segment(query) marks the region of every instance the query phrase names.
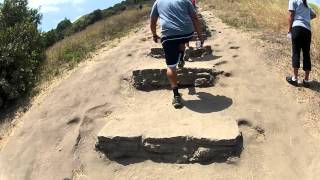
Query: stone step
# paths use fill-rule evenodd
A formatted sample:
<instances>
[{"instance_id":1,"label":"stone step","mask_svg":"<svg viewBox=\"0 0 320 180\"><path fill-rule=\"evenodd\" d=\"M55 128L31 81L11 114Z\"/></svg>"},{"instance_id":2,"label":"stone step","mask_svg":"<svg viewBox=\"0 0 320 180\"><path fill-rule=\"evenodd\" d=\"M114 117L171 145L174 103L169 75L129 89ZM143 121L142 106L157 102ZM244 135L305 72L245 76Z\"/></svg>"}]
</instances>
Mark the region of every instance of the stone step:
<instances>
[{"instance_id":1,"label":"stone step","mask_svg":"<svg viewBox=\"0 0 320 180\"><path fill-rule=\"evenodd\" d=\"M198 39L198 35L199 34L195 33L190 41L197 41ZM207 33L203 33L202 36L204 39L205 40L207 40L209 36Z\"/></svg>"},{"instance_id":2,"label":"stone step","mask_svg":"<svg viewBox=\"0 0 320 180\"><path fill-rule=\"evenodd\" d=\"M161 115L154 112L145 116L137 115L127 115L131 119L122 119L120 122L119 119L110 120L98 135L98 140L96 145L96 149L104 153L110 159L116 161L128 157L140 158L144 160L152 160L156 162L177 163L197 163L220 162L226 161L230 157L239 157L242 150L243 143L242 137L239 131L236 121L221 117L216 119L203 119L199 116L189 116L189 118L173 117L167 117L163 114ZM166 121L159 119L164 118Z\"/></svg>"},{"instance_id":3,"label":"stone step","mask_svg":"<svg viewBox=\"0 0 320 180\"><path fill-rule=\"evenodd\" d=\"M202 48L198 49L191 47L190 48L189 52L187 52L190 58L200 58L207 55L212 55L213 51L211 46L205 46ZM150 56L157 59L164 59L165 57L164 51L163 48L151 48L150 51L149 56Z\"/></svg>"},{"instance_id":4,"label":"stone step","mask_svg":"<svg viewBox=\"0 0 320 180\"><path fill-rule=\"evenodd\" d=\"M180 87L209 87L213 86L218 75L224 73L216 70L212 68L184 68L177 71L178 77L178 82ZM132 79L134 87L139 90L145 91L149 91L162 89L166 89L170 88L170 84L167 78L166 69L146 69L142 70L137 70L133 71Z\"/></svg>"}]
</instances>

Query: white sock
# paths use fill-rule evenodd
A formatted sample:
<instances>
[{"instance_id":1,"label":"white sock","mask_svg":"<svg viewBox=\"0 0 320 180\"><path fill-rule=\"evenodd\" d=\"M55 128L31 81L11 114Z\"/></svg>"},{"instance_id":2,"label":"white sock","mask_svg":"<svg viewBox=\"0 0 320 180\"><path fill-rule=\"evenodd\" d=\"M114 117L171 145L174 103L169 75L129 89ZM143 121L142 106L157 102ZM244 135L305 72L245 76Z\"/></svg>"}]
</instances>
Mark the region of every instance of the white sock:
<instances>
[{"instance_id":1,"label":"white sock","mask_svg":"<svg viewBox=\"0 0 320 180\"><path fill-rule=\"evenodd\" d=\"M297 78L293 76L292 79L292 81L297 81Z\"/></svg>"}]
</instances>

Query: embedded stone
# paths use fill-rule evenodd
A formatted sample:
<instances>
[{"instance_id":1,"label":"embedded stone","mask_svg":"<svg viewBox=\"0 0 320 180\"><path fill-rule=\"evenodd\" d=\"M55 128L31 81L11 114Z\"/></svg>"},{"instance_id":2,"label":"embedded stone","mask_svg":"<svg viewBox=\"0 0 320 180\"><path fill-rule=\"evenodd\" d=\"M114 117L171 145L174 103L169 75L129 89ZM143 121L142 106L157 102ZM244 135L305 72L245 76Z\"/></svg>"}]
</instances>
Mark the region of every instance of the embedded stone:
<instances>
[{"instance_id":1,"label":"embedded stone","mask_svg":"<svg viewBox=\"0 0 320 180\"><path fill-rule=\"evenodd\" d=\"M221 72L214 69L208 68L185 68L177 71L178 77L178 82L181 87L209 87L213 86L217 76L221 74ZM136 89L141 90L147 91L161 89L166 89L170 87L170 84L167 78L166 71L165 69L146 69L144 70L139 70L133 71L132 75L133 85Z\"/></svg>"}]
</instances>

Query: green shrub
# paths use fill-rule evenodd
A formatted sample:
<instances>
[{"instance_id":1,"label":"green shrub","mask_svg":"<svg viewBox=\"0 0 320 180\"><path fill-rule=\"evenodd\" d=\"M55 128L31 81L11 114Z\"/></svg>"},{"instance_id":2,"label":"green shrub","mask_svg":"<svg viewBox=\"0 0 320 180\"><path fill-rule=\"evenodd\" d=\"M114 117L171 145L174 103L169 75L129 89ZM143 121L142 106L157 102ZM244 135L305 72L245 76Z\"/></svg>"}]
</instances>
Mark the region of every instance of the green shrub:
<instances>
[{"instance_id":1,"label":"green shrub","mask_svg":"<svg viewBox=\"0 0 320 180\"><path fill-rule=\"evenodd\" d=\"M151 9L150 4L141 10L136 9L128 10L124 12L106 19L99 21L93 25L89 26L84 30L67 37L60 41L55 44L46 51L46 61L42 64L41 69L41 80L45 82L50 80L64 70L73 68L76 64L88 57L89 53L102 46L100 45L107 41L124 36L126 34L134 28L140 25L140 23L147 19Z\"/></svg>"},{"instance_id":2,"label":"green shrub","mask_svg":"<svg viewBox=\"0 0 320 180\"><path fill-rule=\"evenodd\" d=\"M44 41L44 46L47 48L51 46L58 41L58 35L55 29L54 29L52 30L51 30L45 33L43 33L43 36L42 34Z\"/></svg>"},{"instance_id":3,"label":"green shrub","mask_svg":"<svg viewBox=\"0 0 320 180\"><path fill-rule=\"evenodd\" d=\"M57 26L56 30L56 34L59 41L60 40L64 39L67 35L67 34L71 34L72 22L68 19L66 18L60 22Z\"/></svg>"},{"instance_id":4,"label":"green shrub","mask_svg":"<svg viewBox=\"0 0 320 180\"><path fill-rule=\"evenodd\" d=\"M98 9L89 14L83 16L73 23L69 22L71 21L67 19L62 20L58 25L57 28L46 33L43 33L44 40L45 42L45 46L48 47L52 46L53 44L67 37L84 30L91 25L99 21L104 20L111 17L115 15L118 15L125 11L129 11L130 10L139 8L142 9L143 5L145 5L149 3L151 3L155 0L125 0L120 3L116 4L112 7L102 10Z\"/></svg>"},{"instance_id":5,"label":"green shrub","mask_svg":"<svg viewBox=\"0 0 320 180\"><path fill-rule=\"evenodd\" d=\"M22 96L32 88L36 79L39 66L43 57L43 53L44 51L42 39L37 27L40 22L41 17L36 10L30 9L27 6L27 0L4 0L3 4L0 4L0 109L6 107L9 103L13 102Z\"/></svg>"}]
</instances>

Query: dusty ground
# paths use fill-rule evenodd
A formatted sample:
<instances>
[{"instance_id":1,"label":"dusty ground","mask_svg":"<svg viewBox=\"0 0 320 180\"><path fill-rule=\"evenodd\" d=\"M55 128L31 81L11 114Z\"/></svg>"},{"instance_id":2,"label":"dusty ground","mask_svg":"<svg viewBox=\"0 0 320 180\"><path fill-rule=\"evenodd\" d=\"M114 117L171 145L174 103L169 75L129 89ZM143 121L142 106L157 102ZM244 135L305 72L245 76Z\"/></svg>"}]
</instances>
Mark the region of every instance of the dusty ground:
<instances>
[{"instance_id":1,"label":"dusty ground","mask_svg":"<svg viewBox=\"0 0 320 180\"><path fill-rule=\"evenodd\" d=\"M198 67L206 67L211 66L229 73L228 77L221 77L215 87L206 89L195 89L198 93L207 95L203 99L199 99L197 106L179 111L173 110L170 104L171 92L165 90L146 93L135 91L122 79L130 74L133 69L164 67L164 62L147 56L150 48L160 46L142 38L150 36L147 25L131 36L120 42L117 47L110 50L100 50L99 54L90 61L83 64L72 74L58 85L37 103L23 116L14 133L8 140L0 155L0 180L41 179L53 180L62 179L155 179L271 179L316 179L320 176L319 131L318 124L319 118L315 113L319 108L318 101L310 101L311 97L319 96L319 91L300 88L296 89L287 85L284 80L284 73L275 68L268 57L266 57L261 43L252 39L250 35L231 28L224 24L211 13L206 11L202 13L207 20L209 27L217 32L214 38L209 39L206 44L212 46L217 57L209 61L188 63L187 66ZM94 150L97 134L110 118L117 118L131 112L148 115L149 112L155 113L158 108L167 109L167 115L192 111L197 116L204 111L214 117L219 116L226 116L242 122L241 129L244 136L244 150L240 159L228 163L219 163L207 165L192 164L184 165L145 161L141 162L125 160L121 163L108 160ZM214 106L224 101L215 97L224 97L232 100L232 104L227 107L218 109ZM188 90L183 90L182 94L188 94ZM302 92L304 96L297 96ZM166 100L166 104L160 103Z\"/></svg>"}]
</instances>

